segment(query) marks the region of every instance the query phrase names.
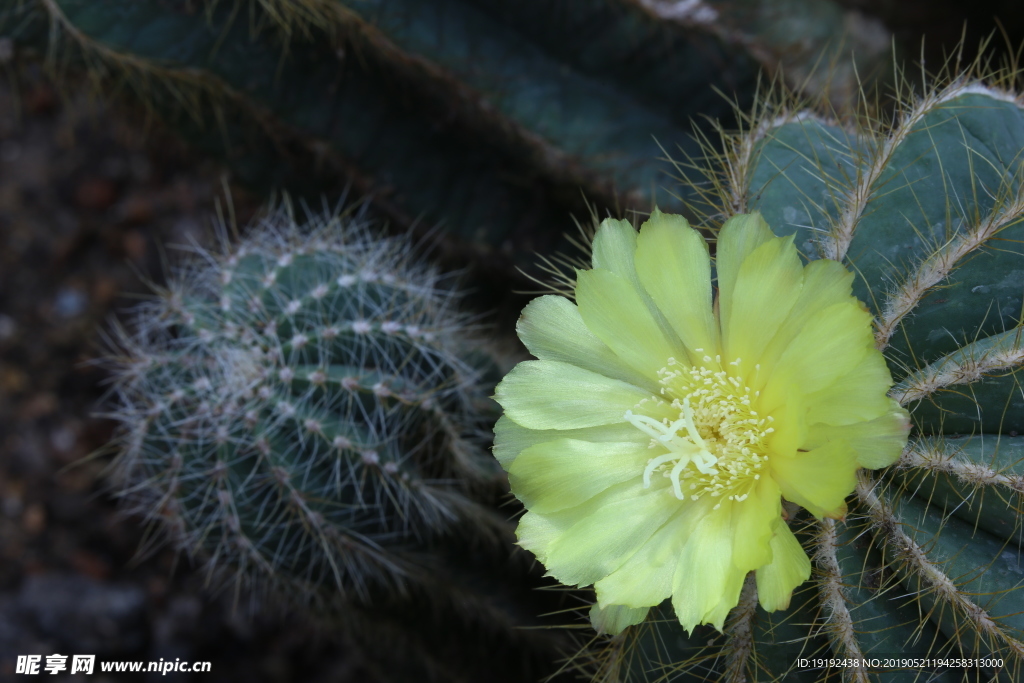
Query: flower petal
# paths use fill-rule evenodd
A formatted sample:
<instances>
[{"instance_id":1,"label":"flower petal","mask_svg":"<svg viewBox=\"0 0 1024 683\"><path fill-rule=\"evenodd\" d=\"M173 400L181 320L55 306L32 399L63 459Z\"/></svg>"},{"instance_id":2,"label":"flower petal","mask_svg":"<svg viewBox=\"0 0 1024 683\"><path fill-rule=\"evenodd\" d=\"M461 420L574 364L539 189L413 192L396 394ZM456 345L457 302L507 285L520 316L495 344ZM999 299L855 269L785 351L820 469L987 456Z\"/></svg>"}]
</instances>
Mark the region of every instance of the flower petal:
<instances>
[{"instance_id":1,"label":"flower petal","mask_svg":"<svg viewBox=\"0 0 1024 683\"><path fill-rule=\"evenodd\" d=\"M516 326L517 334L530 352L539 359L566 362L597 373L656 391L657 385L656 381L639 373L625 363L606 345L586 327L576 305L565 297L554 295L546 295L533 300L523 310Z\"/></svg>"},{"instance_id":2,"label":"flower petal","mask_svg":"<svg viewBox=\"0 0 1024 683\"><path fill-rule=\"evenodd\" d=\"M677 509L678 500L666 493L665 486L653 486L647 490L639 480L636 484L611 489L601 497L602 502L599 508L582 517L579 521L552 542L545 565L550 574L563 583L571 585L589 585L611 574L637 552Z\"/></svg>"},{"instance_id":3,"label":"flower petal","mask_svg":"<svg viewBox=\"0 0 1024 683\"><path fill-rule=\"evenodd\" d=\"M509 479L512 490L529 510L540 513L551 512L579 505L612 486L642 476L651 453L645 445L634 442L614 443L594 443L571 439L560 439L532 446L521 453L509 469Z\"/></svg>"},{"instance_id":4,"label":"flower petal","mask_svg":"<svg viewBox=\"0 0 1024 683\"><path fill-rule=\"evenodd\" d=\"M516 329L538 361L521 363L500 383L495 396L506 412L495 428L495 455L509 473L511 488L528 509L517 530L520 545L534 552L552 576L567 584L594 585L598 600L591 613L594 627L614 634L646 618L649 608L669 597L686 631L708 622L720 630L753 569L764 609L788 607L794 589L810 576L810 560L781 516L782 496L801 505L818 517L842 517L860 466L883 467L899 457L909 424L906 412L884 394L892 382L883 358L874 348L870 314L852 295L852 275L838 262L816 261L804 266L791 238L776 238L759 215L733 217L720 230L717 257L718 299L712 304L711 258L702 239L683 218L654 211L638 233L625 221L605 220L592 244L592 271L577 271L575 300L546 296L526 307ZM671 491L678 469L643 486L647 467L676 459L685 468L698 448L725 459L734 455L723 443L748 443L767 458L766 469L724 496L677 500ZM658 372L673 360L701 365L696 371L660 378ZM765 433L756 438L730 429L747 429L747 411ZM715 473L697 467L692 489ZM658 438L658 461L651 462L650 435ZM721 443L697 436L695 430L723 435ZM700 396L697 408L684 397Z\"/></svg>"},{"instance_id":5,"label":"flower petal","mask_svg":"<svg viewBox=\"0 0 1024 683\"><path fill-rule=\"evenodd\" d=\"M809 409L807 418L810 423L819 422L836 425L847 424L877 418L890 410L891 400L885 395L885 390L892 386L892 379L883 355L873 350L869 350L852 371L839 377L832 383L807 397Z\"/></svg>"},{"instance_id":6,"label":"flower petal","mask_svg":"<svg viewBox=\"0 0 1024 683\"><path fill-rule=\"evenodd\" d=\"M592 268L610 271L629 281L633 288L639 290L640 285L633 259L637 243L637 230L626 220L605 218L599 226L595 234L592 245Z\"/></svg>"},{"instance_id":7,"label":"flower petal","mask_svg":"<svg viewBox=\"0 0 1024 683\"><path fill-rule=\"evenodd\" d=\"M797 330L802 329L802 323L814 317L818 312L838 303L843 303L851 299L854 277L853 273L840 263L829 259L819 259L810 262L804 266L804 285L797 305L799 308L798 317L794 317L789 320Z\"/></svg>"},{"instance_id":8,"label":"flower petal","mask_svg":"<svg viewBox=\"0 0 1024 683\"><path fill-rule=\"evenodd\" d=\"M718 631L723 631L724 623L732 609L738 604L740 595L745 579L749 572L748 570L740 570L734 564L727 572L721 598L715 606L710 609L704 618L704 623L712 624Z\"/></svg>"},{"instance_id":9,"label":"flower petal","mask_svg":"<svg viewBox=\"0 0 1024 683\"><path fill-rule=\"evenodd\" d=\"M668 338L672 338L672 329L642 285L635 264L635 254L638 236L636 231L628 221L608 218L604 220L598 228L592 244L592 267L596 270L607 270L622 278L630 284L632 290L644 303L649 313L662 330L662 334Z\"/></svg>"},{"instance_id":10,"label":"flower petal","mask_svg":"<svg viewBox=\"0 0 1024 683\"><path fill-rule=\"evenodd\" d=\"M571 429L624 422L625 412L633 408L639 401L651 397L650 393L634 386L566 363L542 360L521 362L508 374L496 388L495 400L503 407L507 416L521 426L533 429Z\"/></svg>"},{"instance_id":11,"label":"flower petal","mask_svg":"<svg viewBox=\"0 0 1024 683\"><path fill-rule=\"evenodd\" d=\"M696 624L707 623L710 616L716 617L720 603L731 600L730 608L738 602L739 590L742 586L742 572L732 564L732 501L723 501L721 508L704 515L688 538L680 554L673 582L672 602L677 616L684 629L691 633ZM715 626L721 631L722 623L716 620ZM738 586L734 574L741 574Z\"/></svg>"},{"instance_id":12,"label":"flower petal","mask_svg":"<svg viewBox=\"0 0 1024 683\"><path fill-rule=\"evenodd\" d=\"M799 452L793 457L778 455L770 455L769 464L771 471L785 498L800 505L817 517L842 517L845 513L845 499L855 488L858 465L856 453L846 441L832 441L807 452Z\"/></svg>"},{"instance_id":13,"label":"flower petal","mask_svg":"<svg viewBox=\"0 0 1024 683\"><path fill-rule=\"evenodd\" d=\"M698 362L706 353L714 357L719 347L719 329L712 310L712 295L710 259L706 240L681 216L665 215L656 209L642 226L637 243L635 262L640 281L690 353L691 363ZM695 353L695 349L703 349L704 353Z\"/></svg>"},{"instance_id":14,"label":"flower petal","mask_svg":"<svg viewBox=\"0 0 1024 683\"><path fill-rule=\"evenodd\" d=\"M685 358L685 351L678 339L669 340L639 294L624 278L606 270L578 271L576 295L580 313L588 328L610 348L624 362L647 377L657 380L657 371L667 366L669 357Z\"/></svg>"},{"instance_id":15,"label":"flower petal","mask_svg":"<svg viewBox=\"0 0 1024 683\"><path fill-rule=\"evenodd\" d=\"M799 296L790 313L763 352L760 361L763 367L769 367L779 360L782 354L809 322L825 309L836 304L851 302L852 296L853 274L840 263L829 259L818 259L807 264L803 270L803 284Z\"/></svg>"},{"instance_id":16,"label":"flower petal","mask_svg":"<svg viewBox=\"0 0 1024 683\"><path fill-rule=\"evenodd\" d=\"M534 554L546 566L550 551L556 541L582 519L589 516L610 502L622 497L624 490L633 488L629 485L620 485L595 496L581 505L551 513L541 514L528 511L520 518L516 533L519 545Z\"/></svg>"},{"instance_id":17,"label":"flower petal","mask_svg":"<svg viewBox=\"0 0 1024 683\"><path fill-rule=\"evenodd\" d=\"M506 471L522 451L534 445L565 438L594 442L619 442L632 441L641 446L646 446L649 442L649 437L638 430L628 422L600 426L566 430L535 430L524 427L509 419L507 415L501 415L494 428L494 441L493 454Z\"/></svg>"},{"instance_id":18,"label":"flower petal","mask_svg":"<svg viewBox=\"0 0 1024 683\"><path fill-rule=\"evenodd\" d=\"M542 515L527 511L520 519L516 531L516 535L520 546L534 554L541 563L547 564L548 552L554 541L572 524L566 525L566 520L574 520L572 516L564 514L556 515Z\"/></svg>"},{"instance_id":19,"label":"flower petal","mask_svg":"<svg viewBox=\"0 0 1024 683\"><path fill-rule=\"evenodd\" d=\"M804 447L807 437L806 400L799 392L784 382L775 381L768 385L762 395L762 411L773 417L772 428L776 430L767 439L767 452L777 456L794 456L800 448Z\"/></svg>"},{"instance_id":20,"label":"flower petal","mask_svg":"<svg viewBox=\"0 0 1024 683\"><path fill-rule=\"evenodd\" d=\"M852 300L845 303L836 304L821 311L801 331L792 341L772 368L769 383L775 382L777 376L783 378L806 395L822 390L853 371L869 351L874 352L871 328L871 315L857 302ZM883 393L884 387L876 387L876 392Z\"/></svg>"},{"instance_id":21,"label":"flower petal","mask_svg":"<svg viewBox=\"0 0 1024 683\"><path fill-rule=\"evenodd\" d=\"M594 584L600 604L619 604L634 607L658 605L672 594L674 577L680 554L698 521L708 512L710 505L703 501L696 503L677 501L680 508L643 546L618 569Z\"/></svg>"},{"instance_id":22,"label":"flower petal","mask_svg":"<svg viewBox=\"0 0 1024 683\"><path fill-rule=\"evenodd\" d=\"M720 296L720 307L724 355L730 360L742 359L742 368L749 374L760 361L765 348L778 331L800 296L803 276L803 267L791 238L776 238L761 245L747 256L740 266L735 278L731 295L723 291Z\"/></svg>"},{"instance_id":23,"label":"flower petal","mask_svg":"<svg viewBox=\"0 0 1024 683\"><path fill-rule=\"evenodd\" d=\"M792 591L810 577L811 567L809 558L784 520L778 518L774 523L775 533L771 541L772 561L756 570L756 577L759 601L762 608L769 612L788 608L792 597Z\"/></svg>"},{"instance_id":24,"label":"flower petal","mask_svg":"<svg viewBox=\"0 0 1024 683\"><path fill-rule=\"evenodd\" d=\"M610 635L617 635L629 626L641 623L645 620L649 612L650 607L632 608L620 605L608 605L602 608L599 602L592 606L589 614L592 625L597 632Z\"/></svg>"},{"instance_id":25,"label":"flower petal","mask_svg":"<svg viewBox=\"0 0 1024 683\"><path fill-rule=\"evenodd\" d=\"M551 439L551 430L532 430L517 424L503 414L497 421L494 428L494 442L492 453L502 467L507 471L518 455L523 450L533 445Z\"/></svg>"},{"instance_id":26,"label":"flower petal","mask_svg":"<svg viewBox=\"0 0 1024 683\"><path fill-rule=\"evenodd\" d=\"M733 216L723 225L718 234L715 263L719 293L721 320L725 321L731 312L735 286L741 265L750 254L763 244L777 238L759 212L751 214Z\"/></svg>"},{"instance_id":27,"label":"flower petal","mask_svg":"<svg viewBox=\"0 0 1024 683\"><path fill-rule=\"evenodd\" d=\"M733 562L740 570L749 571L770 561L771 553L769 544L772 534L771 522L781 514L781 491L772 477L764 476L755 481L745 500L736 502L734 506L732 535L733 541Z\"/></svg>"},{"instance_id":28,"label":"flower petal","mask_svg":"<svg viewBox=\"0 0 1024 683\"><path fill-rule=\"evenodd\" d=\"M892 464L899 458L906 444L910 426L909 414L894 401L890 399L890 410L886 414L873 420L838 426L822 424L813 425L808 432L807 448L811 449L816 448L830 441L840 440L849 444L856 454L857 463L861 468L878 469Z\"/></svg>"}]
</instances>

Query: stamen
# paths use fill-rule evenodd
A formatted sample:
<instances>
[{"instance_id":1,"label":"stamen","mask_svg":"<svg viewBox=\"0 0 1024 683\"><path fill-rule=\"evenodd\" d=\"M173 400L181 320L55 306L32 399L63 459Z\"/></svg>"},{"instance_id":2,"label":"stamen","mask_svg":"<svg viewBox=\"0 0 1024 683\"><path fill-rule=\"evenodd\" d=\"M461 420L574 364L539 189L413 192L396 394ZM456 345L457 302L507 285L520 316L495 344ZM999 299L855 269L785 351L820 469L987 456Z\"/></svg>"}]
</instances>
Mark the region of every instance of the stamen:
<instances>
[{"instance_id":1,"label":"stamen","mask_svg":"<svg viewBox=\"0 0 1024 683\"><path fill-rule=\"evenodd\" d=\"M652 439L648 447L666 451L649 460L643 472L643 487L650 488L652 475L669 462L673 463L672 469L662 473L671 481L673 493L678 500L698 500L705 495L741 502L749 497L750 485L758 479L768 460L764 441L775 429L769 426L773 417L760 415L755 408L759 393L746 385L740 371L742 360L738 357L726 365L737 370L712 370L706 367L687 367L671 357L666 366L657 372L661 386L659 393L638 403L635 409L640 410L655 404L662 410L668 408L678 411L675 419L665 417L658 419L628 410L623 418ZM715 361L721 368L721 356L716 354ZM712 358L705 354L705 362L710 363ZM749 492L741 494L736 491L744 489ZM687 495L683 493L685 480Z\"/></svg>"}]
</instances>

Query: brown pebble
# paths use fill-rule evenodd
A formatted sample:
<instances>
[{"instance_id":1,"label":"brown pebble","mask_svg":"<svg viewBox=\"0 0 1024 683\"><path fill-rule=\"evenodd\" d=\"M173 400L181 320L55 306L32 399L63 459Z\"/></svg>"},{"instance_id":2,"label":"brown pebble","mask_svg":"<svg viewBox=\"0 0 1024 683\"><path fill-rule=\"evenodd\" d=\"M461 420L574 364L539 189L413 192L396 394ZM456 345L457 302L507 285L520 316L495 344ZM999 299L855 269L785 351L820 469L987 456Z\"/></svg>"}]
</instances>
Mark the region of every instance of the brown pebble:
<instances>
[{"instance_id":1,"label":"brown pebble","mask_svg":"<svg viewBox=\"0 0 1024 683\"><path fill-rule=\"evenodd\" d=\"M112 278L103 276L98 276L92 287L92 296L94 305L106 306L116 297L119 291L118 283Z\"/></svg>"},{"instance_id":2,"label":"brown pebble","mask_svg":"<svg viewBox=\"0 0 1024 683\"><path fill-rule=\"evenodd\" d=\"M24 102L26 111L32 114L41 114L53 111L58 103L55 91L48 85L40 84L33 88L25 95Z\"/></svg>"},{"instance_id":3,"label":"brown pebble","mask_svg":"<svg viewBox=\"0 0 1024 683\"><path fill-rule=\"evenodd\" d=\"M82 549L80 549L71 554L70 563L74 569L83 574L95 579L102 580L109 577L111 570L110 564L103 558L96 554Z\"/></svg>"},{"instance_id":4,"label":"brown pebble","mask_svg":"<svg viewBox=\"0 0 1024 683\"><path fill-rule=\"evenodd\" d=\"M31 535L36 535L42 532L46 527L46 513L43 504L38 503L33 503L26 507L22 517L22 525L26 532Z\"/></svg>"},{"instance_id":5,"label":"brown pebble","mask_svg":"<svg viewBox=\"0 0 1024 683\"><path fill-rule=\"evenodd\" d=\"M64 491L80 493L88 491L95 483L97 478L94 472L87 471L79 462L85 453L77 447L68 452L59 454L58 461L66 464L77 463L76 466L62 471L56 478L58 486Z\"/></svg>"},{"instance_id":6,"label":"brown pebble","mask_svg":"<svg viewBox=\"0 0 1024 683\"><path fill-rule=\"evenodd\" d=\"M19 413L21 419L30 420L46 416L51 414L58 408L58 400L55 394L48 392L43 392L34 395L26 401Z\"/></svg>"},{"instance_id":7,"label":"brown pebble","mask_svg":"<svg viewBox=\"0 0 1024 683\"><path fill-rule=\"evenodd\" d=\"M76 187L74 197L75 204L80 208L98 211L108 209L117 199L117 189L114 183L104 178L90 178L84 180Z\"/></svg>"},{"instance_id":8,"label":"brown pebble","mask_svg":"<svg viewBox=\"0 0 1024 683\"><path fill-rule=\"evenodd\" d=\"M161 598L166 594L168 587L168 582L161 577L154 576L149 578L146 585L149 594L155 598Z\"/></svg>"},{"instance_id":9,"label":"brown pebble","mask_svg":"<svg viewBox=\"0 0 1024 683\"><path fill-rule=\"evenodd\" d=\"M0 390L7 394L14 394L23 390L28 385L28 377L25 372L17 368L9 366L2 366L0 369Z\"/></svg>"},{"instance_id":10,"label":"brown pebble","mask_svg":"<svg viewBox=\"0 0 1024 683\"><path fill-rule=\"evenodd\" d=\"M135 263L143 263L145 259L147 251L147 244L146 239L142 232L136 229L133 229L126 232L123 237L123 247L128 257Z\"/></svg>"},{"instance_id":11,"label":"brown pebble","mask_svg":"<svg viewBox=\"0 0 1024 683\"><path fill-rule=\"evenodd\" d=\"M50 566L36 557L28 557L23 559L22 572L26 575L36 575L45 573L52 570Z\"/></svg>"},{"instance_id":12,"label":"brown pebble","mask_svg":"<svg viewBox=\"0 0 1024 683\"><path fill-rule=\"evenodd\" d=\"M118 211L119 217L122 222L132 225L143 224L150 222L154 216L153 203L147 196L137 194L125 198L120 205Z\"/></svg>"}]
</instances>

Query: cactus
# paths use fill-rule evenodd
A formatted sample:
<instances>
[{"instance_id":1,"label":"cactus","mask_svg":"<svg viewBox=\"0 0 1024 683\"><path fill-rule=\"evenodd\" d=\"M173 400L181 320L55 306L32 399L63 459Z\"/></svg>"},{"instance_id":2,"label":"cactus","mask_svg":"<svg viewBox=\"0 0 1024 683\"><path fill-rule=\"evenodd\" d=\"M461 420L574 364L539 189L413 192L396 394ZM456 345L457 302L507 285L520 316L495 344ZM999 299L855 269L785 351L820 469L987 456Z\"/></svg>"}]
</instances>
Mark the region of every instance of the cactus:
<instances>
[{"instance_id":1,"label":"cactus","mask_svg":"<svg viewBox=\"0 0 1024 683\"><path fill-rule=\"evenodd\" d=\"M612 640L597 640L574 663L598 680L825 680L841 674L796 666L797 657L996 656L1005 663L1000 670L943 671L934 680L1022 676L1024 633L1019 597L1024 403L1016 372L1024 361L1021 326L1024 114L1008 80L965 78L908 96L892 124L801 109L791 103L760 106L677 193L659 194L655 156L699 153L685 134L690 116L730 117L708 93L713 83L749 106L757 64L777 70L792 38L814 34L795 71L801 81L846 20L832 3L791 2L782 17L810 27L790 33L784 20L763 21L781 3L617 0L570 3L440 0L423 16L412 2L363 3L326 0L207 2L24 0L0 9L0 30L21 50L46 54L55 70L82 70L106 89L120 87L259 189L285 188L300 196L336 195L349 182L398 223L444 223L457 245L519 257L555 246L582 192L604 209L678 209L714 228L732 214L760 209L778 234L794 234L806 257L841 259L860 274L856 295L877 315L877 340L899 382L891 395L912 410L917 431L898 465L879 477L863 476L845 522L817 521L799 515L790 522L813 554L815 573L786 613L764 614L749 584L722 635L700 629L688 640L667 610ZM312 237L269 226L231 258L209 256L139 317L138 336L123 339L129 359L119 375L126 450L117 467L138 508L217 572L349 615L341 624L407 680L533 679L550 668L557 643L514 626L535 623L543 601L523 589L525 571L506 548L507 527L484 502L494 499L495 476L478 453L487 359L459 339L467 321L450 312L451 294L390 243L370 241L349 220L323 222ZM840 673L854 681L931 679L930 673L856 665ZM499 651L499 663L470 661Z\"/></svg>"},{"instance_id":2,"label":"cactus","mask_svg":"<svg viewBox=\"0 0 1024 683\"><path fill-rule=\"evenodd\" d=\"M497 472L484 451L489 400L497 369L493 355L474 339L473 321L459 312L452 282L417 261L406 242L379 238L358 216L313 216L303 229L279 210L266 216L239 245L218 256L204 251L154 302L138 310L134 334L123 333L116 381L122 450L113 467L120 491L135 510L167 531L176 545L240 587L251 586L342 617L340 626L387 659L389 675L429 680L478 680L479 657L451 652L453 642L502 658L510 681L551 664L557 640L518 628L537 624L538 597L530 594L528 565L511 550L510 528L490 506L501 491Z\"/></svg>"},{"instance_id":3,"label":"cactus","mask_svg":"<svg viewBox=\"0 0 1024 683\"><path fill-rule=\"evenodd\" d=\"M722 634L701 626L688 639L666 604L641 624L581 652L580 666L598 681L792 680L797 681L1019 680L1024 673L1024 516L1024 394L1019 377L1024 361L1024 246L1024 99L1012 90L1013 74L960 75L916 94L905 82L901 107L889 125L863 116L843 119L792 105L793 100L764 105L748 118L742 131L724 135L724 152L678 168L691 179L702 172L704 223L712 231L732 214L760 210L777 235L792 235L806 259L840 259L858 274L854 292L876 316L875 338L897 382L889 394L912 412L914 432L899 462L880 475L862 471L845 521L817 520L802 512L789 522L814 560L812 579L794 594L790 611L767 614L758 608L754 583L749 580ZM952 668L885 662L886 658L988 659L999 666ZM852 667L800 666L797 659L854 659Z\"/></svg>"},{"instance_id":4,"label":"cactus","mask_svg":"<svg viewBox=\"0 0 1024 683\"><path fill-rule=\"evenodd\" d=\"M850 22L833 2L796 2L803 10L778 14L766 0L734 3L673 3L633 0L580 0L570 3L459 0L372 2L255 0L193 3L146 0L31 0L7 9L0 25L19 45L44 50L56 71L84 67L91 78L131 93L204 148L223 157L239 176L264 191L277 187L314 200L351 182L397 221L409 224L421 216L479 251L505 250L527 262L536 250L548 251L571 225L570 214L586 212L582 194L603 208L649 210L653 203L682 206L672 194L664 192L660 168L649 162L667 150L699 151L690 135L691 119L710 131L704 117L728 116L731 108L715 89L749 103L760 63L778 72L786 55L799 54L799 75L812 63L830 61ZM886 39L861 46L864 73L888 51ZM792 21L799 25L799 39L793 43Z\"/></svg>"}]
</instances>

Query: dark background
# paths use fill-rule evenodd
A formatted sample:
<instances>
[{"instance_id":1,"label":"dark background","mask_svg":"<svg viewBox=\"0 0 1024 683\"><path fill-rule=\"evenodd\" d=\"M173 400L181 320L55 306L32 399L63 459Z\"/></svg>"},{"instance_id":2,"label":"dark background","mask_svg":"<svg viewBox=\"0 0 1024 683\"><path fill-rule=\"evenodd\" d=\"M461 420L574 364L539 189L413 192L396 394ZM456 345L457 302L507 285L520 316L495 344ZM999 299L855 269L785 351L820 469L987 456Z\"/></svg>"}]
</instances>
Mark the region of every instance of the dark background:
<instances>
[{"instance_id":1,"label":"dark background","mask_svg":"<svg viewBox=\"0 0 1024 683\"><path fill-rule=\"evenodd\" d=\"M13 675L18 653L96 654L100 660L212 660L213 672L190 678L207 681L376 681L358 651L296 616L207 588L207 578L188 561L150 539L138 520L121 514L101 483L108 455L87 458L109 440L114 424L100 416L105 374L94 360L104 354L103 329L147 289L146 280L161 281L176 252L167 245L209 242L215 202L229 192L241 224L259 208L260 199L233 185L223 171L147 120L143 112L97 103L86 90L59 93L40 66L21 62L0 43L0 680L28 680ZM841 4L883 19L906 55L924 54L927 68L937 68L959 43L967 21L965 57L970 61L980 40L994 34L992 56L1010 58L1024 42L1024 12L1014 0L984 2L847 0ZM190 676L114 674L106 680L189 680ZM99 673L77 680L104 681Z\"/></svg>"}]
</instances>

